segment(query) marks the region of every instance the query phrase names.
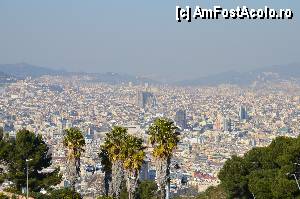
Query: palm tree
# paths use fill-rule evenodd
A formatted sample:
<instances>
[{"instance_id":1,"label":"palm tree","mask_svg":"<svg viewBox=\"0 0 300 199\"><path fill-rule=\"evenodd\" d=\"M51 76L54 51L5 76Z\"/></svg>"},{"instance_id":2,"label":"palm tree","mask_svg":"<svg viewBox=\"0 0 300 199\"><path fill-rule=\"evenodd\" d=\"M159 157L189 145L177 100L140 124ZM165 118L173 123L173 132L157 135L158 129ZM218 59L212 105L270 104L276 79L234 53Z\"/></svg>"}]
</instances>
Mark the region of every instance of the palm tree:
<instances>
[{"instance_id":1,"label":"palm tree","mask_svg":"<svg viewBox=\"0 0 300 199\"><path fill-rule=\"evenodd\" d=\"M144 150L145 148L143 145L143 140L134 136L130 135L128 135L125 144L124 149L122 156L123 161L124 159L124 165L126 180L126 185L128 193L128 197L129 199L133 199L135 195L136 190L138 186L139 173L143 163L144 162L145 154Z\"/></svg>"},{"instance_id":2,"label":"palm tree","mask_svg":"<svg viewBox=\"0 0 300 199\"><path fill-rule=\"evenodd\" d=\"M112 165L112 173L111 188L112 196L116 198L120 197L122 181L123 181L124 177L123 165L122 154L124 150L124 145L127 135L127 129L123 127L117 126L115 126L108 134L107 132L103 148L107 149L108 155Z\"/></svg>"},{"instance_id":3,"label":"palm tree","mask_svg":"<svg viewBox=\"0 0 300 199\"><path fill-rule=\"evenodd\" d=\"M155 159L156 167L157 184L160 191L160 195L161 199L169 198L170 176L170 166L172 154L174 149L176 148L179 141L179 134L177 131L178 128L175 126L173 122L165 118L159 118L154 121L154 123L149 127L150 141L154 148L152 154Z\"/></svg>"},{"instance_id":4,"label":"palm tree","mask_svg":"<svg viewBox=\"0 0 300 199\"><path fill-rule=\"evenodd\" d=\"M84 153L85 140L83 135L81 131L77 128L71 128L65 130L65 134L63 142L63 144L67 149L68 151L67 156L67 160L68 172L72 189L75 190L75 185L76 181L80 176L80 158L83 151Z\"/></svg>"}]
</instances>

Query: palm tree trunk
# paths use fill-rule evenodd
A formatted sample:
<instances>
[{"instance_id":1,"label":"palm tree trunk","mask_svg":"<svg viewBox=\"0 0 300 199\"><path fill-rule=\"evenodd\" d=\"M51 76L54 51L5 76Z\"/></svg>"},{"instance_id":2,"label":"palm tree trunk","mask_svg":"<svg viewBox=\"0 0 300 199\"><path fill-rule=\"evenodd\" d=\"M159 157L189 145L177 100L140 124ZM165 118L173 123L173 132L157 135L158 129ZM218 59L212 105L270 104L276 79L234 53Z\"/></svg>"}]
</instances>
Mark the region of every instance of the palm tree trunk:
<instances>
[{"instance_id":1,"label":"palm tree trunk","mask_svg":"<svg viewBox=\"0 0 300 199\"><path fill-rule=\"evenodd\" d=\"M112 164L112 189L113 197L118 198L120 198L121 188L122 183L124 178L123 166L122 161L118 160Z\"/></svg>"},{"instance_id":2,"label":"palm tree trunk","mask_svg":"<svg viewBox=\"0 0 300 199\"><path fill-rule=\"evenodd\" d=\"M76 158L75 161L76 175L77 178L81 177L80 176L80 158Z\"/></svg>"},{"instance_id":3,"label":"palm tree trunk","mask_svg":"<svg viewBox=\"0 0 300 199\"><path fill-rule=\"evenodd\" d=\"M137 187L138 187L139 171L133 171L135 172L127 171L125 172L126 180L126 186L128 193L128 198L130 199L134 199Z\"/></svg>"},{"instance_id":4,"label":"palm tree trunk","mask_svg":"<svg viewBox=\"0 0 300 199\"><path fill-rule=\"evenodd\" d=\"M156 162L156 172L157 182L158 188L160 192L160 197L161 199L165 199L166 198L166 194L167 176L167 159L157 159Z\"/></svg>"},{"instance_id":5,"label":"palm tree trunk","mask_svg":"<svg viewBox=\"0 0 300 199\"><path fill-rule=\"evenodd\" d=\"M128 199L133 199L133 193L129 192L128 195Z\"/></svg>"},{"instance_id":6,"label":"palm tree trunk","mask_svg":"<svg viewBox=\"0 0 300 199\"><path fill-rule=\"evenodd\" d=\"M170 182L167 182L166 189L166 199L169 199L170 197Z\"/></svg>"},{"instance_id":7,"label":"palm tree trunk","mask_svg":"<svg viewBox=\"0 0 300 199\"><path fill-rule=\"evenodd\" d=\"M111 185L110 187L111 177L111 172L107 172L107 171L105 172L104 183L105 195L108 196L112 193L110 193L110 189Z\"/></svg>"},{"instance_id":8,"label":"palm tree trunk","mask_svg":"<svg viewBox=\"0 0 300 199\"><path fill-rule=\"evenodd\" d=\"M73 159L69 160L68 159L66 171L67 176L66 176L68 181L69 181L71 189L75 191L75 187L76 181L77 180L76 175L75 160Z\"/></svg>"},{"instance_id":9,"label":"palm tree trunk","mask_svg":"<svg viewBox=\"0 0 300 199\"><path fill-rule=\"evenodd\" d=\"M166 173L166 178L167 180L166 185L167 183L166 188L166 199L169 199L170 197L170 170L171 158L169 157L168 156L167 161L166 170L167 168Z\"/></svg>"}]
</instances>

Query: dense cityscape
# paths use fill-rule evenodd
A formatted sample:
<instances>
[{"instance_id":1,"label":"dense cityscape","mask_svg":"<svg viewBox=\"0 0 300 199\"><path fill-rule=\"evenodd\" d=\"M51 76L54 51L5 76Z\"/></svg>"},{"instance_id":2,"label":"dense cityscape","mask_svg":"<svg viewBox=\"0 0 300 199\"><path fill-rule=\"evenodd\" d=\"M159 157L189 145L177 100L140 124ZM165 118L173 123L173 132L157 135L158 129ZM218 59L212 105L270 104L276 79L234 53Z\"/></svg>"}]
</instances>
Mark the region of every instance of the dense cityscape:
<instances>
[{"instance_id":1,"label":"dense cityscape","mask_svg":"<svg viewBox=\"0 0 300 199\"><path fill-rule=\"evenodd\" d=\"M9 137L15 137L17 131L24 128L42 136L51 149L52 161L51 168L60 167L61 174L65 174L66 166L66 152L63 144L64 130L72 127L76 127L82 130L86 142L85 151L81 159L81 178L77 185L77 191L86 197L102 194L104 191L102 166L99 157L99 147L104 141L105 136L113 126L123 126L127 128L129 133L142 138L147 147L146 158L141 170L140 180L156 180L156 171L152 159L151 153L153 149L149 141L148 128L156 118L163 117L172 119L179 128L180 132L180 141L173 155L171 163L171 195L183 194L186 189L196 193L205 191L208 187L219 185L218 173L226 161L233 155L242 156L254 147L268 146L274 138L280 136L297 137L299 133L300 105L300 87L291 81L287 81L279 83L266 83L259 86L242 87L231 85L223 85L212 87L182 87L176 86L128 83L112 85L95 81L89 75L83 76L43 76L35 79L27 78L8 85L1 90L0 103L0 126ZM63 180L59 186L63 187L68 185L67 177L63 175Z\"/></svg>"}]
</instances>

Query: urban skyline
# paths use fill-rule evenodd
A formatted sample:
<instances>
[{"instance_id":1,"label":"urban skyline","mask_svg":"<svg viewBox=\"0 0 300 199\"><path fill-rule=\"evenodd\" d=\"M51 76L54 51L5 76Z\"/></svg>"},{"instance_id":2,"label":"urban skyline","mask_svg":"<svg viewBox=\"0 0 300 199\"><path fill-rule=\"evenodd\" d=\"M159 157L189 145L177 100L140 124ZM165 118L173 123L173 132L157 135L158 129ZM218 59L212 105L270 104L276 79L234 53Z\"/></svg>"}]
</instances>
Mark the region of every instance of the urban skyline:
<instances>
[{"instance_id":1,"label":"urban skyline","mask_svg":"<svg viewBox=\"0 0 300 199\"><path fill-rule=\"evenodd\" d=\"M234 155L242 156L252 148L268 146L275 137L280 136L297 137L300 131L299 126L300 101L299 97L300 91L299 85L292 82L270 83L250 88L244 88L234 85L220 85L216 87L192 87L158 86L148 84L134 85L130 83L115 85L89 81L89 75L83 76L47 76L33 79L29 78L7 85L1 95L0 101L1 107L0 124L9 137L15 137L17 131L24 128L41 135L52 148L53 164L51 168L59 166L64 174L66 156L62 141L65 129L76 127L82 130L86 144L81 161L81 174L83 178L78 182L81 188L77 191L86 196L92 194L101 193L104 174L99 170L94 170L101 165L97 152L107 133L115 126L123 126L128 129L128 133L142 138L148 149L146 153L147 163L142 171L144 179L155 180L155 168L151 154L152 147L148 144L149 136L147 130L155 118L162 117L169 118L175 122L181 132L180 141L177 148L174 152L171 164L171 196L182 193L187 188L203 192L210 186L215 186L219 184L218 173L228 158ZM179 169L173 169L174 165L178 165ZM63 179L68 179L65 175ZM64 180L60 186L64 185Z\"/></svg>"}]
</instances>

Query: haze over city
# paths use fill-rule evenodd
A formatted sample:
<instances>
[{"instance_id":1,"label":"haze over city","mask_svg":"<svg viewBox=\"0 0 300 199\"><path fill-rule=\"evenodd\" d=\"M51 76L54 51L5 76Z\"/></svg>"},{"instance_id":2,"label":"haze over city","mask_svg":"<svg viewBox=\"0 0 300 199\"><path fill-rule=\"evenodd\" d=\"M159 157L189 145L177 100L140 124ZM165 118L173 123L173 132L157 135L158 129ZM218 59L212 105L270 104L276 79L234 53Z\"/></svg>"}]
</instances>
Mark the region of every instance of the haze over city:
<instances>
[{"instance_id":1,"label":"haze over city","mask_svg":"<svg viewBox=\"0 0 300 199\"><path fill-rule=\"evenodd\" d=\"M162 81L178 81L186 79L196 78L230 70L246 71L256 68L277 65L284 65L300 62L298 50L300 42L299 33L299 19L300 3L296 1L250 1L246 3L242 1L228 1L220 3L215 1L183 1L163 2L159 1L143 2L137 0L120 2L83 1L62 1L56 0L50 1L26 0L28 1L4 0L0 3L0 24L1 28L0 47L0 64L24 62L40 66L71 71L94 72L115 72L143 76ZM233 21L217 20L197 21L193 23L177 23L175 19L175 6L200 5L204 7L219 5L229 8L244 5L255 8L267 6L275 8L291 8L296 16L291 20L272 21L268 20L237 20Z\"/></svg>"},{"instance_id":2,"label":"haze over city","mask_svg":"<svg viewBox=\"0 0 300 199\"><path fill-rule=\"evenodd\" d=\"M133 1L63 0L0 0L0 198L65 199L242 199L279 199L300 198L300 58L299 54L300 34L299 18L300 2L292 0L279 1L263 0L239 0L218 2L214 0L184 1ZM221 19L203 19L203 16L215 16L215 7L222 8ZM241 7L260 17L243 19ZM195 7L199 15L189 15Z\"/></svg>"}]
</instances>

